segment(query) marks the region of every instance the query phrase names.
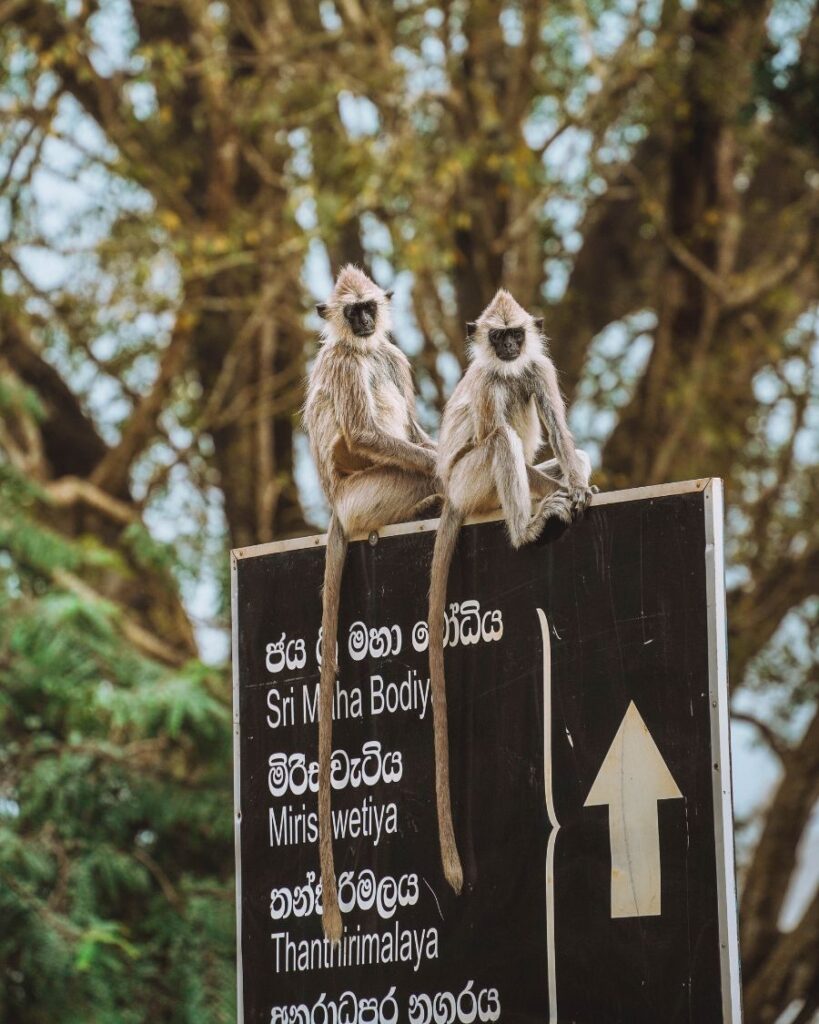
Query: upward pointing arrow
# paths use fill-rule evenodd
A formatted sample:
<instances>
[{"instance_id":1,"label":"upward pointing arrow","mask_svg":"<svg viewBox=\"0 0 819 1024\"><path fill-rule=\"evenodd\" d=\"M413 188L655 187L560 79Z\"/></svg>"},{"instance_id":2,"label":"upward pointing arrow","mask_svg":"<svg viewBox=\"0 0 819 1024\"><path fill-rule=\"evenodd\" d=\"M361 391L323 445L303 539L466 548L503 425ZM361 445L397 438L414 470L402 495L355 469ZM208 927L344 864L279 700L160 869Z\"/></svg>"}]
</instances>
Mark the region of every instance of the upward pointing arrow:
<instances>
[{"instance_id":1,"label":"upward pointing arrow","mask_svg":"<svg viewBox=\"0 0 819 1024\"><path fill-rule=\"evenodd\" d=\"M661 914L661 872L657 800L683 797L635 704L631 702L586 799L585 806L608 805L611 854L611 918L654 916Z\"/></svg>"}]
</instances>

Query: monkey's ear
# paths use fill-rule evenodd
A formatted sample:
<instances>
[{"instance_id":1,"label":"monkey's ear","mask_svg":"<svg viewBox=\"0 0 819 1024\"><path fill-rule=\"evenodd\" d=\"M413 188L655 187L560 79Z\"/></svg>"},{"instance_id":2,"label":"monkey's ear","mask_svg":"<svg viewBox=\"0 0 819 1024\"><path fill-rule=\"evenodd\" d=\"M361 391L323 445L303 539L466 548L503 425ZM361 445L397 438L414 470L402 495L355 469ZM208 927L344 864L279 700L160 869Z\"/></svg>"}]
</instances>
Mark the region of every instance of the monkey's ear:
<instances>
[{"instance_id":1,"label":"monkey's ear","mask_svg":"<svg viewBox=\"0 0 819 1024\"><path fill-rule=\"evenodd\" d=\"M543 331L544 319L543 317L534 317L534 325L537 331L542 334Z\"/></svg>"},{"instance_id":2,"label":"monkey's ear","mask_svg":"<svg viewBox=\"0 0 819 1024\"><path fill-rule=\"evenodd\" d=\"M318 303L315 308L319 316L323 319L327 319L329 312L329 308L328 304L322 303Z\"/></svg>"},{"instance_id":3,"label":"monkey's ear","mask_svg":"<svg viewBox=\"0 0 819 1024\"><path fill-rule=\"evenodd\" d=\"M467 335L468 339L473 337L477 330L477 322L467 322L466 327Z\"/></svg>"},{"instance_id":4,"label":"monkey's ear","mask_svg":"<svg viewBox=\"0 0 819 1024\"><path fill-rule=\"evenodd\" d=\"M394 294L394 290L388 290L385 292L385 296L388 301L392 299Z\"/></svg>"}]
</instances>

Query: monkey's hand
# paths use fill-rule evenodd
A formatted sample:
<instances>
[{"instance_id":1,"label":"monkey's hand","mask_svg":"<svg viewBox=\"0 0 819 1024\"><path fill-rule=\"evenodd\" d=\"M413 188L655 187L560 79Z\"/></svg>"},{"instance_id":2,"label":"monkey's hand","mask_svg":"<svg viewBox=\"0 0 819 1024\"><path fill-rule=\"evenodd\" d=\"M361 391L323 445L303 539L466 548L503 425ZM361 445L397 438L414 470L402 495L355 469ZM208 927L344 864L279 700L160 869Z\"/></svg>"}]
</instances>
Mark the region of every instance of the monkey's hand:
<instances>
[{"instance_id":1,"label":"monkey's hand","mask_svg":"<svg viewBox=\"0 0 819 1024\"><path fill-rule=\"evenodd\" d=\"M440 515L443 502L443 489L439 487L436 492L421 500L412 510L409 517L412 520L434 518Z\"/></svg>"},{"instance_id":2,"label":"monkey's hand","mask_svg":"<svg viewBox=\"0 0 819 1024\"><path fill-rule=\"evenodd\" d=\"M594 492L593 488L586 483L570 483L568 490L571 504L573 517L577 518L583 515L590 503Z\"/></svg>"}]
</instances>

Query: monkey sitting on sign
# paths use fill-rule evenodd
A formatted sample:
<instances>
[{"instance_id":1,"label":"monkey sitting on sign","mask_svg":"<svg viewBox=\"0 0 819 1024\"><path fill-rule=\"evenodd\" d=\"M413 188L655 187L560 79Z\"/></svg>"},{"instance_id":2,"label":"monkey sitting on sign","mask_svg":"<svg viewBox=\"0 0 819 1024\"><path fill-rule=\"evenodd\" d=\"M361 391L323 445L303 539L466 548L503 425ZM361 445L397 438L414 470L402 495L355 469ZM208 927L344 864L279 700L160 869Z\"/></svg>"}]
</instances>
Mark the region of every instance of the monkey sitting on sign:
<instances>
[{"instance_id":1,"label":"monkey sitting on sign","mask_svg":"<svg viewBox=\"0 0 819 1024\"><path fill-rule=\"evenodd\" d=\"M319 691L319 750L318 817L324 932L333 943L340 941L342 930L333 857L331 808L332 696L337 673L336 646L341 581L348 540L352 534L371 532L389 524L413 519L438 500L435 445L417 423L413 381L408 361L391 336L390 292L384 292L361 270L349 264L340 271L328 303L316 306L325 323L321 347L310 376L303 418L321 482L332 511L327 541L322 614L322 657Z\"/></svg>"},{"instance_id":2,"label":"monkey sitting on sign","mask_svg":"<svg viewBox=\"0 0 819 1024\"><path fill-rule=\"evenodd\" d=\"M548 518L555 517L567 523L585 510L592 496L589 457L576 447L567 423L564 403L542 331L542 320L527 313L506 290L499 290L477 321L466 325L471 344L470 365L444 408L438 451L438 472L444 487L444 504L434 546L429 603L429 650L435 745L436 796L441 854L445 876L456 893L462 889L463 874L452 825L443 638L448 574L460 528L467 516L502 507L511 543L516 548L539 537ZM541 440L544 427L556 458L538 466L532 465ZM532 497L540 500L532 512Z\"/></svg>"}]
</instances>

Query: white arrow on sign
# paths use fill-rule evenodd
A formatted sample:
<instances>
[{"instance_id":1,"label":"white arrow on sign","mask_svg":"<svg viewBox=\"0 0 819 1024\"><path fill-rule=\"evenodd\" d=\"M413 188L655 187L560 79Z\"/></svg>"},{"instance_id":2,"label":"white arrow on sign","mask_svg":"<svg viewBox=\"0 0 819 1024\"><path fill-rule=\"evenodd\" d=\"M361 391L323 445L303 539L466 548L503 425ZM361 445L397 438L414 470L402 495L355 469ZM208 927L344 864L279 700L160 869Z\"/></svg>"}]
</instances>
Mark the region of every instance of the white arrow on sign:
<instances>
[{"instance_id":1,"label":"white arrow on sign","mask_svg":"<svg viewBox=\"0 0 819 1024\"><path fill-rule=\"evenodd\" d=\"M661 868L657 801L683 797L636 706L632 700L585 802L585 806L608 805L611 855L611 918L661 915Z\"/></svg>"}]
</instances>

